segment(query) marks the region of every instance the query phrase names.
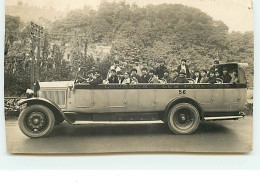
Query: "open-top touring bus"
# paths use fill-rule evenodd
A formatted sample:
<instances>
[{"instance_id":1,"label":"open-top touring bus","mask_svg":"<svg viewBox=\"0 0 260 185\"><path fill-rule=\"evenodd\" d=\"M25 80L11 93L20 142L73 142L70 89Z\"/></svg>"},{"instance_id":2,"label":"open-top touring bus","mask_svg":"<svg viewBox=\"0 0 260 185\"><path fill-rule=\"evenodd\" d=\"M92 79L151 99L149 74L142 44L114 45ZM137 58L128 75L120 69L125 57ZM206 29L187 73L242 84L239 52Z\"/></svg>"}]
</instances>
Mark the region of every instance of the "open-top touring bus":
<instances>
[{"instance_id":1,"label":"open-top touring bus","mask_svg":"<svg viewBox=\"0 0 260 185\"><path fill-rule=\"evenodd\" d=\"M136 84L102 84L95 86L85 83L77 83L73 81L59 82L40 82L40 89L37 97L28 98L20 102L21 111L18 122L21 131L26 135L33 138L47 136L53 129L55 125L59 124L65 120L72 124L105 123L110 124L115 122L124 124L126 122L142 123L160 120L167 124L174 134L191 134L197 129L201 121L216 120L234 120L244 117L242 111L246 102L247 81L246 80L246 70L247 64L239 63L228 63L217 65L220 69L225 66L230 71L235 69L237 72L239 84L223 83L217 83L213 84L203 83L197 84L189 83L177 84L179 83L157 84L140 83Z\"/></svg>"}]
</instances>

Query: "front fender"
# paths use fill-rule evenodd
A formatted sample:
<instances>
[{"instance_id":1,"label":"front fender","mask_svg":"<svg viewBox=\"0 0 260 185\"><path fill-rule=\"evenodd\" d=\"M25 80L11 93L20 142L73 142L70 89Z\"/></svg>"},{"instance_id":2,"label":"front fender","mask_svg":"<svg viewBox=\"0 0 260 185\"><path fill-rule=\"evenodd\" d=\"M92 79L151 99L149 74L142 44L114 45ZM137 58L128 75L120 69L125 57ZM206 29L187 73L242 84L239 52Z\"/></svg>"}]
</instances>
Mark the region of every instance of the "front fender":
<instances>
[{"instance_id":1,"label":"front fender","mask_svg":"<svg viewBox=\"0 0 260 185\"><path fill-rule=\"evenodd\" d=\"M34 105L36 104L43 105L49 108L53 113L55 117L55 122L58 124L65 120L71 123L69 120L67 120L63 112L59 106L54 102L50 100L43 98L33 97L35 98L24 99L18 102L19 107L20 106L26 104L28 105L26 106Z\"/></svg>"},{"instance_id":2,"label":"front fender","mask_svg":"<svg viewBox=\"0 0 260 185\"><path fill-rule=\"evenodd\" d=\"M175 105L179 103L189 103L196 107L198 109L200 116L200 117L203 121L204 117L204 113L203 110L200 105L197 101L191 98L187 97L177 97L175 98L169 102L164 111L164 116L166 116L167 118L168 112L174 105Z\"/></svg>"}]
</instances>

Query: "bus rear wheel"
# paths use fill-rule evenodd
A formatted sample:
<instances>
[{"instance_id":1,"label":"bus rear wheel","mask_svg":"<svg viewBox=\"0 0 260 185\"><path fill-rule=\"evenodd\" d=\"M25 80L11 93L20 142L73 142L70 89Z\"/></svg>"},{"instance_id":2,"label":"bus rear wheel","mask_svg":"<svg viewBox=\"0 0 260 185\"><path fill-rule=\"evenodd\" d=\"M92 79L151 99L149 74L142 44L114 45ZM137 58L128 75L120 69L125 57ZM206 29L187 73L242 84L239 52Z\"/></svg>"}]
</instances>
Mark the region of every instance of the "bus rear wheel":
<instances>
[{"instance_id":1,"label":"bus rear wheel","mask_svg":"<svg viewBox=\"0 0 260 185\"><path fill-rule=\"evenodd\" d=\"M24 109L21 113L19 117L18 122L20 129L25 135L29 137L34 138L44 137L50 134L54 127L55 123L55 118L53 112L48 108L44 106L40 105L31 105Z\"/></svg>"},{"instance_id":2,"label":"bus rear wheel","mask_svg":"<svg viewBox=\"0 0 260 185\"><path fill-rule=\"evenodd\" d=\"M188 103L180 103L172 107L168 113L168 125L174 134L190 134L194 132L198 127L200 122L200 116L198 111L197 108L192 105Z\"/></svg>"}]
</instances>

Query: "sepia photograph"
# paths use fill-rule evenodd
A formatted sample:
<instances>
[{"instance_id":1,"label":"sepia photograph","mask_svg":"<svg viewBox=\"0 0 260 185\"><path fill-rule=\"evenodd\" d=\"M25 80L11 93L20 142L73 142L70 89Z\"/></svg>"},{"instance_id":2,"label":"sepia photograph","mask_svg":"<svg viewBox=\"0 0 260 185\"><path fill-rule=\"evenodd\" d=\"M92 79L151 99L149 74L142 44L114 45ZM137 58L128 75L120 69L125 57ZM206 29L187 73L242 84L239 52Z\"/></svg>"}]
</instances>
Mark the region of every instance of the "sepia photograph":
<instances>
[{"instance_id":1,"label":"sepia photograph","mask_svg":"<svg viewBox=\"0 0 260 185\"><path fill-rule=\"evenodd\" d=\"M4 81L4 102L6 141L7 152L15 154L105 154L138 153L247 153L252 152L253 131L254 46L253 6L251 0L101 0L94 1L85 0L5 0Z\"/></svg>"}]
</instances>

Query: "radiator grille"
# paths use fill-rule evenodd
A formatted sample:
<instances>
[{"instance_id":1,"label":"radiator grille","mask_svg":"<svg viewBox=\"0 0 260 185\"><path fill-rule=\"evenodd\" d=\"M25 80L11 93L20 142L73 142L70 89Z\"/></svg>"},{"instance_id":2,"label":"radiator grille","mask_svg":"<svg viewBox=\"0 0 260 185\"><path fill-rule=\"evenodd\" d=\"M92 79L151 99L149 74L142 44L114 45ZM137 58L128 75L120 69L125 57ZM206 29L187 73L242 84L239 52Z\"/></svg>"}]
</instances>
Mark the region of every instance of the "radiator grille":
<instances>
[{"instance_id":1,"label":"radiator grille","mask_svg":"<svg viewBox=\"0 0 260 185\"><path fill-rule=\"evenodd\" d=\"M65 104L65 91L55 91L51 90L53 91L41 91L41 95L39 95L43 98L49 99L49 100L53 101L60 106L64 106Z\"/></svg>"}]
</instances>

